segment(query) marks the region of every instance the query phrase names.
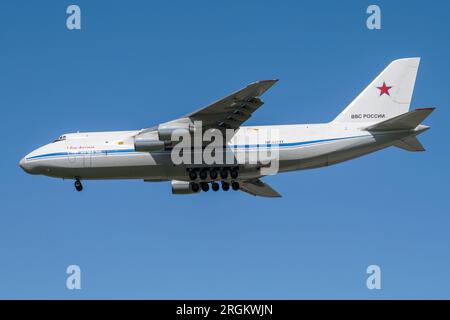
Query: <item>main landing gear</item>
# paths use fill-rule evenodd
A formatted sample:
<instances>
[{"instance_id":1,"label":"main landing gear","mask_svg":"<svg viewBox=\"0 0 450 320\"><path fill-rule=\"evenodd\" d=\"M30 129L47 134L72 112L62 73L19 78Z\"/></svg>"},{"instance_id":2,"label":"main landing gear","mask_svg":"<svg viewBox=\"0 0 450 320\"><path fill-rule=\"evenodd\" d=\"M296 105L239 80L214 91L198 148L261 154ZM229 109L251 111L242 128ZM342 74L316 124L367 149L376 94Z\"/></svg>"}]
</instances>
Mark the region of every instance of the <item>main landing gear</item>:
<instances>
[{"instance_id":1,"label":"main landing gear","mask_svg":"<svg viewBox=\"0 0 450 320\"><path fill-rule=\"evenodd\" d=\"M230 187L230 184L227 182L222 182L222 190L224 191L228 191Z\"/></svg>"},{"instance_id":2,"label":"main landing gear","mask_svg":"<svg viewBox=\"0 0 450 320\"><path fill-rule=\"evenodd\" d=\"M233 190L235 191L239 190L240 187L238 182L234 181L231 183L231 185Z\"/></svg>"},{"instance_id":3,"label":"main landing gear","mask_svg":"<svg viewBox=\"0 0 450 320\"><path fill-rule=\"evenodd\" d=\"M207 192L210 190L210 186L208 182L201 182L199 183L195 182L191 182L191 187L192 191L196 193L200 191ZM240 185L237 181L233 181L230 183L222 180L221 185L223 191L227 191L230 190L230 185L232 190L236 191L240 189ZM212 182L211 183L211 189L215 192L219 191L220 187L220 183L214 181Z\"/></svg>"},{"instance_id":4,"label":"main landing gear","mask_svg":"<svg viewBox=\"0 0 450 320\"><path fill-rule=\"evenodd\" d=\"M80 192L83 190L83 187L80 180L77 177L76 180L74 184L76 190Z\"/></svg>"},{"instance_id":5,"label":"main landing gear","mask_svg":"<svg viewBox=\"0 0 450 320\"><path fill-rule=\"evenodd\" d=\"M221 187L223 191L227 191L231 189L235 191L239 190L240 186L238 181L236 181L239 175L239 168L235 167L229 168L216 168L188 169L188 175L191 182L191 188L193 192L197 192L201 191L206 192L211 189L215 192L219 191ZM223 181L216 181L217 178Z\"/></svg>"},{"instance_id":6,"label":"main landing gear","mask_svg":"<svg viewBox=\"0 0 450 320\"><path fill-rule=\"evenodd\" d=\"M215 180L219 178L224 181L230 177L233 181L237 179L239 175L239 167L226 167L224 168L204 168L200 169L196 168L188 169L188 175L190 180L193 181L197 180L198 178L203 181L208 180Z\"/></svg>"},{"instance_id":7,"label":"main landing gear","mask_svg":"<svg viewBox=\"0 0 450 320\"><path fill-rule=\"evenodd\" d=\"M212 182L211 185L211 189L216 192L217 191L221 188L220 187L218 183L216 182Z\"/></svg>"}]
</instances>

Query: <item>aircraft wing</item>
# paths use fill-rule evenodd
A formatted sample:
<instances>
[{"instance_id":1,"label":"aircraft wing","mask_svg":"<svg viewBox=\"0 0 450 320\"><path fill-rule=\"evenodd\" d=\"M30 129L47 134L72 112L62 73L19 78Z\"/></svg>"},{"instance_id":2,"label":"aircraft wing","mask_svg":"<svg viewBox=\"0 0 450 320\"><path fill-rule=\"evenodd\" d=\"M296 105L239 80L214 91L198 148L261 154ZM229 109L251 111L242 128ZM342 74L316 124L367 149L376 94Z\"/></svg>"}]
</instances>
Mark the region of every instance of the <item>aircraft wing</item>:
<instances>
[{"instance_id":1,"label":"aircraft wing","mask_svg":"<svg viewBox=\"0 0 450 320\"><path fill-rule=\"evenodd\" d=\"M241 190L254 196L269 197L281 197L281 194L280 194L266 183L259 179L256 179L252 180L240 181L240 190Z\"/></svg>"},{"instance_id":2,"label":"aircraft wing","mask_svg":"<svg viewBox=\"0 0 450 320\"><path fill-rule=\"evenodd\" d=\"M229 95L207 106L186 116L193 121L202 121L202 126L204 131L210 129L218 129L223 132L227 129L238 129L244 121L250 118L253 112L263 105L263 101L259 97L279 80L262 80L250 84L244 88Z\"/></svg>"},{"instance_id":3,"label":"aircraft wing","mask_svg":"<svg viewBox=\"0 0 450 320\"><path fill-rule=\"evenodd\" d=\"M279 80L262 80L250 84L244 88L229 95L203 108L191 113L184 117L160 124L154 127L141 130L135 136L136 140L142 145L141 151L149 151L150 146L153 151L163 149L170 144L170 134L177 129L186 129L193 133L195 129L195 121L201 121L202 129L203 132L210 129L219 130L222 132L222 136L226 139L231 139L233 136L226 136L226 129L238 129L242 123L246 121L263 103L259 97ZM146 145L151 144L151 146Z\"/></svg>"}]
</instances>

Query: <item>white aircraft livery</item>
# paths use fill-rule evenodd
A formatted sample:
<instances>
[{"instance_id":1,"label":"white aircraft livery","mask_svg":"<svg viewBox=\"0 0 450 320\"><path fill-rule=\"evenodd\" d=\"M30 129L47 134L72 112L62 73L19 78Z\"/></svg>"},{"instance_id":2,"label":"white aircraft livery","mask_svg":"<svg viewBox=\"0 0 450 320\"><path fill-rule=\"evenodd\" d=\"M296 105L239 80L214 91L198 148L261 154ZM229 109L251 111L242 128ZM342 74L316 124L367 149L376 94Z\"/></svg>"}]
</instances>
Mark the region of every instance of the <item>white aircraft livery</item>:
<instances>
[{"instance_id":1,"label":"white aircraft livery","mask_svg":"<svg viewBox=\"0 0 450 320\"><path fill-rule=\"evenodd\" d=\"M241 190L251 195L267 197L280 197L279 193L261 180L263 176L281 172L323 167L342 162L392 146L409 151L425 151L416 136L430 128L421 123L435 108L421 108L409 111L420 58L406 58L393 61L330 123L268 126L241 126L263 103L260 97L278 80L265 80L256 82L226 97L183 117L146 129L130 131L71 133L61 135L58 139L33 151L20 160L20 167L27 173L74 180L77 191L83 190L82 180L103 179L141 179L147 182L158 181L171 181L173 194L192 194L214 190Z\"/></svg>"}]
</instances>

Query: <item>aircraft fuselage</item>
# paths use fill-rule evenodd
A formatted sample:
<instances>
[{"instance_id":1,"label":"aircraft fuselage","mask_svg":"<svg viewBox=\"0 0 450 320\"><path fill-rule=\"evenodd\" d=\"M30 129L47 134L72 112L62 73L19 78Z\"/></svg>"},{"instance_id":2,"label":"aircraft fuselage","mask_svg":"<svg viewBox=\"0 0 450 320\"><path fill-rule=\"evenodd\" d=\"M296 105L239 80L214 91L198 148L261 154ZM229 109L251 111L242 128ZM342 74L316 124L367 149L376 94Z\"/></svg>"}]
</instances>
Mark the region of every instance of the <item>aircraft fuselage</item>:
<instances>
[{"instance_id":1,"label":"aircraft fuselage","mask_svg":"<svg viewBox=\"0 0 450 320\"><path fill-rule=\"evenodd\" d=\"M117 131L115 132L93 132L65 134L65 140L57 141L47 144L31 152L21 160L20 165L26 172L33 174L40 174L52 177L72 179L141 179L149 181L182 180L189 180L187 173L187 168L211 167L210 163L174 165L171 159L171 151L145 152L139 152L134 149L134 136L140 131ZM411 132L379 132L375 134L360 129L358 125L328 123L322 124L241 127L228 145L235 154L250 152L258 146L250 143L244 144L237 144L233 141L245 140L252 141L252 135L258 135L258 130L267 129L275 130L279 133L276 141L268 141L277 145L271 147L277 149L279 162L278 172L292 171L326 166L348 160L376 151L392 145L394 141L411 134ZM239 163L241 178L257 178L261 176L248 159ZM214 164L213 167L220 167L226 165ZM424 127L417 131L424 131Z\"/></svg>"}]
</instances>

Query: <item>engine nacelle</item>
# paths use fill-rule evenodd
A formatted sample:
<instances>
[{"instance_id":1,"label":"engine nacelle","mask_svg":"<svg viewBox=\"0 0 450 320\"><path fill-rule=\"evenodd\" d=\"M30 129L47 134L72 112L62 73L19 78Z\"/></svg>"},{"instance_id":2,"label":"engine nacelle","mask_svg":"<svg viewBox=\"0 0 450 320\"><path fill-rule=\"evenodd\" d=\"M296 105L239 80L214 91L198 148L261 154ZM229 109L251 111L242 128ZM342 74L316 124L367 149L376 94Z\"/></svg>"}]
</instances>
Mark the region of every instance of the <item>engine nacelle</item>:
<instances>
[{"instance_id":1,"label":"engine nacelle","mask_svg":"<svg viewBox=\"0 0 450 320\"><path fill-rule=\"evenodd\" d=\"M145 152L153 152L162 151L166 150L172 146L172 141L171 141L173 133L175 132L180 135L190 134L194 133L195 129L190 119L186 118L182 118L174 121L168 122L161 124L156 128L147 129L142 131L134 137L134 146L136 151Z\"/></svg>"},{"instance_id":2,"label":"engine nacelle","mask_svg":"<svg viewBox=\"0 0 450 320\"><path fill-rule=\"evenodd\" d=\"M189 194L196 193L192 190L191 186L191 183L186 181L173 180L171 181L172 189L172 194Z\"/></svg>"},{"instance_id":3,"label":"engine nacelle","mask_svg":"<svg viewBox=\"0 0 450 320\"><path fill-rule=\"evenodd\" d=\"M134 144L136 152L137 151L146 152L150 152L161 151L165 150L166 144L164 141L162 141L154 139L142 137L143 138L137 137L136 136Z\"/></svg>"},{"instance_id":4,"label":"engine nacelle","mask_svg":"<svg viewBox=\"0 0 450 320\"><path fill-rule=\"evenodd\" d=\"M168 124L160 125L158 127L158 136L159 140L164 141L171 142L172 136L175 131L181 135L186 134L193 134L195 130L194 131L194 126L188 123L172 123L174 124L166 125Z\"/></svg>"}]
</instances>

